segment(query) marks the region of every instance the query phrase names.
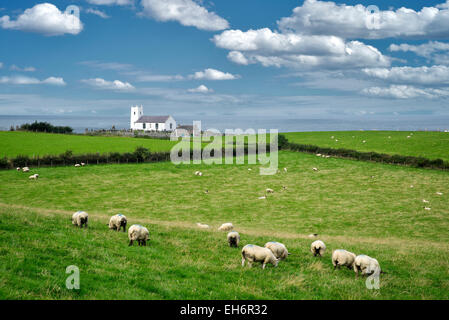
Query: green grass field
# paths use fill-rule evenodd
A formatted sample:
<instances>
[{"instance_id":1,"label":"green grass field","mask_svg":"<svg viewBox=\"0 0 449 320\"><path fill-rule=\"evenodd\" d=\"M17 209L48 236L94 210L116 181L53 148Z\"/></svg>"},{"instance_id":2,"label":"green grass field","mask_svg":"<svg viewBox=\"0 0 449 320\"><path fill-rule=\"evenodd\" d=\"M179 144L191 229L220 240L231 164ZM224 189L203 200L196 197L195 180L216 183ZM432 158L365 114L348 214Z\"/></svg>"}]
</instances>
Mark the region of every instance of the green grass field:
<instances>
[{"instance_id":1,"label":"green grass field","mask_svg":"<svg viewBox=\"0 0 449 320\"><path fill-rule=\"evenodd\" d=\"M37 156L52 155L58 155L68 150L73 151L73 154L93 153L126 152L131 152L141 145L153 152L168 151L177 143L168 140L154 139L148 139L125 137L113 137L91 136L75 135L53 134L26 132L14 132L0 131L0 157L13 157L19 155Z\"/></svg>"},{"instance_id":2,"label":"green grass field","mask_svg":"<svg viewBox=\"0 0 449 320\"><path fill-rule=\"evenodd\" d=\"M373 152L411 156L424 157L431 159L438 159L449 160L449 133L439 132L413 132L407 131L403 132L393 131L344 131L340 132L297 132L284 134L290 142L305 144L316 145L322 147L339 148L343 148L366 152Z\"/></svg>"},{"instance_id":3,"label":"green grass field","mask_svg":"<svg viewBox=\"0 0 449 320\"><path fill-rule=\"evenodd\" d=\"M332 299L447 299L449 295L449 241L448 172L412 168L331 158L327 159L295 152L280 152L280 168L287 167L288 171L272 176L259 176L258 165L175 165L167 163L46 168L31 171L40 173L39 181L28 181L28 174L9 170L0 173L0 299ZM377 258L386 274L380 275L381 290L367 290L364 279L355 279L354 272L346 269L333 272L331 261L331 250L342 248ZM240 250L243 245L250 243L261 245L268 241L280 241L287 245L291 255L276 268L242 268ZM130 224L139 223L150 229L149 247L129 247L126 234L109 231L106 225L110 216L119 212L127 215ZM242 238L240 249L228 248L225 234L216 230L223 222L232 222ZM75 292L65 289L65 267L76 264L81 270L81 291ZM317 233L329 249L322 259L314 258L310 252L310 233ZM89 212L89 229L78 229L72 226L69 218L77 209ZM265 200L258 200L267 187L276 191ZM196 228L196 222L212 225L210 231ZM204 175L199 177L193 174L200 169ZM431 211L423 210L425 205L431 207ZM423 199L431 202L424 205Z\"/></svg>"}]
</instances>

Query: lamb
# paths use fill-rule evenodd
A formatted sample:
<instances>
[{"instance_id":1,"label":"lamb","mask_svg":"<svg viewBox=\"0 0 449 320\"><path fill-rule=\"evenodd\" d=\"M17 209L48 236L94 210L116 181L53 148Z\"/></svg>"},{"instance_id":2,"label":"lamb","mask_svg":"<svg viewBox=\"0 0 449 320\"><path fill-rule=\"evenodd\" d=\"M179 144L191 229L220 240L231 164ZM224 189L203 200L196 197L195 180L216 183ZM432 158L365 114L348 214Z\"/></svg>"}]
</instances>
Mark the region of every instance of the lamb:
<instances>
[{"instance_id":1,"label":"lamb","mask_svg":"<svg viewBox=\"0 0 449 320\"><path fill-rule=\"evenodd\" d=\"M251 268L253 262L262 262L262 269L265 269L266 264L270 263L275 267L277 267L279 261L274 255L270 249L251 244L247 244L249 245L244 246L242 250L242 267L244 267L245 261L248 261L248 264Z\"/></svg>"},{"instance_id":2,"label":"lamb","mask_svg":"<svg viewBox=\"0 0 449 320\"><path fill-rule=\"evenodd\" d=\"M198 223L197 224L197 225L199 228L206 229L210 228L210 226L206 224Z\"/></svg>"},{"instance_id":3,"label":"lamb","mask_svg":"<svg viewBox=\"0 0 449 320\"><path fill-rule=\"evenodd\" d=\"M356 277L358 277L360 271L363 277L365 275L370 275L374 273L378 273L379 274L381 273L381 269L379 264L377 260L366 255L358 255L355 259L353 265L354 272L356 273Z\"/></svg>"},{"instance_id":4,"label":"lamb","mask_svg":"<svg viewBox=\"0 0 449 320\"><path fill-rule=\"evenodd\" d=\"M110 218L109 225L109 229L113 229L117 231L120 231L123 226L123 232L126 232L127 218L123 214L119 213L120 214L115 215Z\"/></svg>"},{"instance_id":5,"label":"lamb","mask_svg":"<svg viewBox=\"0 0 449 320\"><path fill-rule=\"evenodd\" d=\"M232 231L233 229L234 228L232 223L225 223L221 225L218 229L220 231Z\"/></svg>"},{"instance_id":6,"label":"lamb","mask_svg":"<svg viewBox=\"0 0 449 320\"><path fill-rule=\"evenodd\" d=\"M240 236L238 232L234 231L227 233L227 240L230 247L237 247L239 246Z\"/></svg>"},{"instance_id":7,"label":"lamb","mask_svg":"<svg viewBox=\"0 0 449 320\"><path fill-rule=\"evenodd\" d=\"M322 257L326 249L326 247L323 241L319 240L315 240L311 245L311 251L314 255L315 256L319 255L318 256Z\"/></svg>"},{"instance_id":8,"label":"lamb","mask_svg":"<svg viewBox=\"0 0 449 320\"><path fill-rule=\"evenodd\" d=\"M30 171L29 167L23 167L22 170L22 172L29 172Z\"/></svg>"},{"instance_id":9,"label":"lamb","mask_svg":"<svg viewBox=\"0 0 449 320\"><path fill-rule=\"evenodd\" d=\"M86 229L88 226L88 213L87 213L83 211L76 211L72 216L72 224L81 228L84 226Z\"/></svg>"},{"instance_id":10,"label":"lamb","mask_svg":"<svg viewBox=\"0 0 449 320\"><path fill-rule=\"evenodd\" d=\"M130 241L128 246L132 246L134 241L138 241L138 245L141 246L146 246L146 242L148 241L149 237L149 233L148 229L140 225L132 225L128 230L128 237Z\"/></svg>"},{"instance_id":11,"label":"lamb","mask_svg":"<svg viewBox=\"0 0 449 320\"><path fill-rule=\"evenodd\" d=\"M39 176L38 174L35 174L28 177L30 178L28 179L33 180L37 180Z\"/></svg>"},{"instance_id":12,"label":"lamb","mask_svg":"<svg viewBox=\"0 0 449 320\"><path fill-rule=\"evenodd\" d=\"M356 255L353 253L346 250L340 249L338 249L333 251L332 256L332 263L334 267L334 271L337 267L338 269L342 266L346 266L348 269L352 269Z\"/></svg>"},{"instance_id":13,"label":"lamb","mask_svg":"<svg viewBox=\"0 0 449 320\"><path fill-rule=\"evenodd\" d=\"M281 243L277 242L267 242L264 247L270 249L276 258L276 259L281 260L285 260L288 256L290 254L287 249L285 245Z\"/></svg>"}]
</instances>

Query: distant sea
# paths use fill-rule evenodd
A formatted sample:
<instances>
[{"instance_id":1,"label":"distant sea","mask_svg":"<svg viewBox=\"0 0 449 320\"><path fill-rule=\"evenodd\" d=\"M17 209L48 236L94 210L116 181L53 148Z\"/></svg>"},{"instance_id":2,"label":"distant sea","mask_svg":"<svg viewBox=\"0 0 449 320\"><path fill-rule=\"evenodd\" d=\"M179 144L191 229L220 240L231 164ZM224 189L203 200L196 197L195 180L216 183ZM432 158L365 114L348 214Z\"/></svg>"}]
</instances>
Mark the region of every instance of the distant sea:
<instances>
[{"instance_id":1,"label":"distant sea","mask_svg":"<svg viewBox=\"0 0 449 320\"><path fill-rule=\"evenodd\" d=\"M310 131L337 131L360 130L388 130L413 131L417 130L440 131L449 130L449 117L431 118L420 117L398 118L394 119L390 118L378 118L374 119L362 118L306 119L240 119L233 117L228 117L200 119L180 119L175 117L176 122L186 125L191 125L193 120L202 120L202 130L210 128L214 128L219 130L240 128L244 130L249 128L258 129L277 129L281 132ZM0 130L9 130L11 126L19 125L36 121L45 121L57 126L70 126L78 133L83 133L86 129L110 129L113 125L117 129L129 129L129 117L115 116L67 116L45 115L28 116L0 115Z\"/></svg>"}]
</instances>

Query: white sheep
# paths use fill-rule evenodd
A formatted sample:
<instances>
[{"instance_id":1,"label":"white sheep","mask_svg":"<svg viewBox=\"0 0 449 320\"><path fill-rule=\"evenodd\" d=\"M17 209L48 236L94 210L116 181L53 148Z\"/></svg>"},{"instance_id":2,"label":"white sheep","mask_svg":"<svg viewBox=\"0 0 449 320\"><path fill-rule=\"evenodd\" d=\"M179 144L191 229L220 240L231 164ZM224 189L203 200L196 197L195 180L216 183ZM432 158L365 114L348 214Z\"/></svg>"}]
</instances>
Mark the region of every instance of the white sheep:
<instances>
[{"instance_id":1,"label":"white sheep","mask_svg":"<svg viewBox=\"0 0 449 320\"><path fill-rule=\"evenodd\" d=\"M323 155L319 153L315 155L318 157L321 157Z\"/></svg>"},{"instance_id":2,"label":"white sheep","mask_svg":"<svg viewBox=\"0 0 449 320\"><path fill-rule=\"evenodd\" d=\"M353 265L354 272L356 273L356 277L358 277L360 271L363 277L365 275L370 275L374 273L378 273L379 274L381 273L381 269L379 264L377 260L366 255L358 255L355 259Z\"/></svg>"},{"instance_id":3,"label":"white sheep","mask_svg":"<svg viewBox=\"0 0 449 320\"><path fill-rule=\"evenodd\" d=\"M287 173L288 169L286 167L283 169L285 173L286 171Z\"/></svg>"},{"instance_id":4,"label":"white sheep","mask_svg":"<svg viewBox=\"0 0 449 320\"><path fill-rule=\"evenodd\" d=\"M86 229L88 226L88 213L87 213L83 211L76 211L72 216L72 224L81 228L84 226Z\"/></svg>"},{"instance_id":5,"label":"white sheep","mask_svg":"<svg viewBox=\"0 0 449 320\"><path fill-rule=\"evenodd\" d=\"M134 241L138 241L138 245L141 246L146 246L146 242L148 241L149 237L149 232L147 228L140 225L132 225L128 230L128 237L130 241L128 246L132 246Z\"/></svg>"},{"instance_id":6,"label":"white sheep","mask_svg":"<svg viewBox=\"0 0 449 320\"><path fill-rule=\"evenodd\" d=\"M270 188L267 188L266 191L266 193L274 193L274 190Z\"/></svg>"},{"instance_id":7,"label":"white sheep","mask_svg":"<svg viewBox=\"0 0 449 320\"><path fill-rule=\"evenodd\" d=\"M77 167L80 167L80 164L76 164L73 166Z\"/></svg>"},{"instance_id":8,"label":"white sheep","mask_svg":"<svg viewBox=\"0 0 449 320\"><path fill-rule=\"evenodd\" d=\"M29 172L30 171L29 167L23 167L22 170L22 172Z\"/></svg>"},{"instance_id":9,"label":"white sheep","mask_svg":"<svg viewBox=\"0 0 449 320\"><path fill-rule=\"evenodd\" d=\"M206 224L198 223L197 224L197 225L199 228L206 229L210 228L210 226Z\"/></svg>"},{"instance_id":10,"label":"white sheep","mask_svg":"<svg viewBox=\"0 0 449 320\"><path fill-rule=\"evenodd\" d=\"M220 231L232 231L234 227L232 223L225 223L221 225L218 229Z\"/></svg>"},{"instance_id":11,"label":"white sheep","mask_svg":"<svg viewBox=\"0 0 449 320\"><path fill-rule=\"evenodd\" d=\"M326 246L323 241L319 240L315 240L311 245L311 252L315 255L313 256L318 256L322 257L323 256L326 249Z\"/></svg>"},{"instance_id":12,"label":"white sheep","mask_svg":"<svg viewBox=\"0 0 449 320\"><path fill-rule=\"evenodd\" d=\"M314 168L316 167L312 168L313 171L318 171L318 168Z\"/></svg>"},{"instance_id":13,"label":"white sheep","mask_svg":"<svg viewBox=\"0 0 449 320\"><path fill-rule=\"evenodd\" d=\"M17 167L16 170L19 171L22 169L19 167Z\"/></svg>"},{"instance_id":14,"label":"white sheep","mask_svg":"<svg viewBox=\"0 0 449 320\"><path fill-rule=\"evenodd\" d=\"M444 194L441 192L436 192L437 195L442 196Z\"/></svg>"},{"instance_id":15,"label":"white sheep","mask_svg":"<svg viewBox=\"0 0 449 320\"><path fill-rule=\"evenodd\" d=\"M230 247L238 247L239 245L240 240L240 236L238 232L234 231L227 233L227 240Z\"/></svg>"},{"instance_id":16,"label":"white sheep","mask_svg":"<svg viewBox=\"0 0 449 320\"><path fill-rule=\"evenodd\" d=\"M259 199L257 200L262 200L266 199L266 196L262 196L257 198Z\"/></svg>"},{"instance_id":17,"label":"white sheep","mask_svg":"<svg viewBox=\"0 0 449 320\"><path fill-rule=\"evenodd\" d=\"M120 213L111 217L109 223L109 229L113 229L117 231L120 231L123 226L123 232L126 232L127 219L126 216Z\"/></svg>"},{"instance_id":18,"label":"white sheep","mask_svg":"<svg viewBox=\"0 0 449 320\"><path fill-rule=\"evenodd\" d=\"M196 171L195 174L197 176L201 176L204 174L200 171Z\"/></svg>"},{"instance_id":19,"label":"white sheep","mask_svg":"<svg viewBox=\"0 0 449 320\"><path fill-rule=\"evenodd\" d=\"M82 162L81 165L81 166L85 166L86 164Z\"/></svg>"},{"instance_id":20,"label":"white sheep","mask_svg":"<svg viewBox=\"0 0 449 320\"><path fill-rule=\"evenodd\" d=\"M276 258L276 259L281 260L285 260L288 256L290 254L287 249L285 245L281 243L277 242L268 242L263 246L266 248L270 249Z\"/></svg>"},{"instance_id":21,"label":"white sheep","mask_svg":"<svg viewBox=\"0 0 449 320\"><path fill-rule=\"evenodd\" d=\"M430 201L423 199L422 202L425 203L430 203Z\"/></svg>"},{"instance_id":22,"label":"white sheep","mask_svg":"<svg viewBox=\"0 0 449 320\"><path fill-rule=\"evenodd\" d=\"M34 174L28 177L30 178L28 179L33 180L37 180L39 176L38 174Z\"/></svg>"},{"instance_id":23,"label":"white sheep","mask_svg":"<svg viewBox=\"0 0 449 320\"><path fill-rule=\"evenodd\" d=\"M274 255L271 250L255 245L249 244L244 246L242 250L242 267L244 267L245 261L248 261L248 264L251 268L253 262L262 262L262 269L265 269L266 264L270 263L275 267L277 267L279 261Z\"/></svg>"},{"instance_id":24,"label":"white sheep","mask_svg":"<svg viewBox=\"0 0 449 320\"><path fill-rule=\"evenodd\" d=\"M342 267L340 266L345 266L350 269L354 268L353 267L353 264L355 260L356 256L355 254L346 250L340 249L338 249L333 251L332 256L332 263L334 267L334 269Z\"/></svg>"}]
</instances>

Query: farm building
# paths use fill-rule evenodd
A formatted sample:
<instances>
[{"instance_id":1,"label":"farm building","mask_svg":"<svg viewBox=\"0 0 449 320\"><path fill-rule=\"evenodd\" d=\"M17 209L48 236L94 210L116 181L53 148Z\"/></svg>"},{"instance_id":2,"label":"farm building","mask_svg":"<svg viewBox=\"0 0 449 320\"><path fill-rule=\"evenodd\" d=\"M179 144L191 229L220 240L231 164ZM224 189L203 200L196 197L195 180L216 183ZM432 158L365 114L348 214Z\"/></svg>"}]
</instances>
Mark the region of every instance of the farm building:
<instances>
[{"instance_id":1,"label":"farm building","mask_svg":"<svg viewBox=\"0 0 449 320\"><path fill-rule=\"evenodd\" d=\"M143 105L139 106L131 106L130 123L130 128L133 130L156 131L172 131L176 129L176 122L173 117L169 115L165 116L143 116Z\"/></svg>"}]
</instances>

